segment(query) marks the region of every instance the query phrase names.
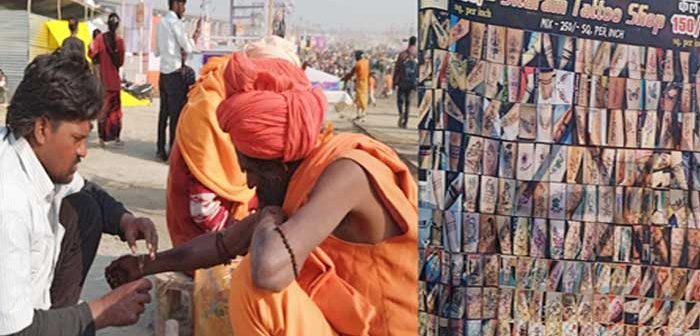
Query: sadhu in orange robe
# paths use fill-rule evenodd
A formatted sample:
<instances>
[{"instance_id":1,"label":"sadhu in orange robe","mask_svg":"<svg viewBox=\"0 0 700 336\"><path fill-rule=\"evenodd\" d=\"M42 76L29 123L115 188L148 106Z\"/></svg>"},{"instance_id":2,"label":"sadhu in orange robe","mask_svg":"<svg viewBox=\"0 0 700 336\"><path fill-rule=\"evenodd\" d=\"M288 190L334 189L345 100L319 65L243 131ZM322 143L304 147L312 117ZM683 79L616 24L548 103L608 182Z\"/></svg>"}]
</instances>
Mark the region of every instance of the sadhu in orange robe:
<instances>
[{"instance_id":1,"label":"sadhu in orange robe","mask_svg":"<svg viewBox=\"0 0 700 336\"><path fill-rule=\"evenodd\" d=\"M355 75L355 90L356 94L355 101L357 108L361 110L366 110L368 105L369 85L369 74L370 76L369 61L366 59L362 59L357 61L354 69Z\"/></svg>"},{"instance_id":2,"label":"sadhu in orange robe","mask_svg":"<svg viewBox=\"0 0 700 336\"><path fill-rule=\"evenodd\" d=\"M257 289L252 282L250 260L247 256L232 276L229 312L234 334L241 335L416 335L418 331L417 312L417 198L416 185L409 171L392 149L363 135L341 134L326 140L306 157L291 180L283 208L286 214L292 216L302 205L325 169L336 160L349 159L362 166L369 176L375 191L403 233L374 245L351 243L329 236L309 257L302 268L298 279L280 293Z\"/></svg>"}]
</instances>

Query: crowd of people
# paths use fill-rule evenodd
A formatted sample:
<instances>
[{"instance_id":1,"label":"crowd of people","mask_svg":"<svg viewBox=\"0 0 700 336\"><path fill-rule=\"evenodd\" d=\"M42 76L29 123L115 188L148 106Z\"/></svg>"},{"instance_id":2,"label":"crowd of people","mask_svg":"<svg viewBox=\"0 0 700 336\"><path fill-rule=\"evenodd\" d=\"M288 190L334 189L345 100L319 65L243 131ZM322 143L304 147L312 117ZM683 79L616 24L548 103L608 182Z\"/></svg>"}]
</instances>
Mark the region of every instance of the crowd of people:
<instances>
[{"instance_id":1,"label":"crowd of people","mask_svg":"<svg viewBox=\"0 0 700 336\"><path fill-rule=\"evenodd\" d=\"M376 45L363 50L357 47L357 43L333 43L321 48L317 47L302 48L300 52L304 68L311 67L340 77L345 91L354 99L357 113L354 121L366 122L368 105L376 106L376 97L387 98L396 92L399 118L397 123L400 128L407 128L411 94L415 92L417 79L416 38L410 37L407 49L401 50L396 46L392 46L385 44Z\"/></svg>"},{"instance_id":2,"label":"crowd of people","mask_svg":"<svg viewBox=\"0 0 700 336\"><path fill-rule=\"evenodd\" d=\"M387 44L380 44L366 48L358 47L358 44L353 42L339 42L337 43L331 43L321 48L312 47L308 48L301 48L300 56L305 66L309 66L325 72L342 78L354 70L356 60L355 56L358 51L362 52L363 58L368 60L369 66L370 74L376 81L382 95L386 97L392 93L392 85L391 81L387 81L387 76L391 77L395 60L400 51L398 46L394 46ZM345 88L352 93L353 86L351 82L347 82Z\"/></svg>"},{"instance_id":3,"label":"crowd of people","mask_svg":"<svg viewBox=\"0 0 700 336\"><path fill-rule=\"evenodd\" d=\"M352 69L355 61L354 55L356 51L362 50L368 60L370 60L370 64L373 71L383 72L390 71L396 56L401 51L385 44L364 48L358 47L357 44L349 42L339 42L330 44L321 48L312 47L301 49L300 56L303 62L307 63L313 67L328 73L338 76L342 76Z\"/></svg>"}]
</instances>

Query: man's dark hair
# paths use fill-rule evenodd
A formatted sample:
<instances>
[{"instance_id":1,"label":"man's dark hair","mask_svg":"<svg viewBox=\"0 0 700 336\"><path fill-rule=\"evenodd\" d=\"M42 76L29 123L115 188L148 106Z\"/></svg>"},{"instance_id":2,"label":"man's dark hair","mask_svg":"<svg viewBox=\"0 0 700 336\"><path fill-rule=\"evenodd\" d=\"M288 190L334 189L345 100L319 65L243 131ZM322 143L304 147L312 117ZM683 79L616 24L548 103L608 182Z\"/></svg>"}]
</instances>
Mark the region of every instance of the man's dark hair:
<instances>
[{"instance_id":1,"label":"man's dark hair","mask_svg":"<svg viewBox=\"0 0 700 336\"><path fill-rule=\"evenodd\" d=\"M364 54L364 52L360 50L356 50L358 51L355 51L355 59L358 60L362 59L362 58Z\"/></svg>"},{"instance_id":2,"label":"man's dark hair","mask_svg":"<svg viewBox=\"0 0 700 336\"><path fill-rule=\"evenodd\" d=\"M411 36L409 39L409 46L415 46L417 42L417 40L416 36Z\"/></svg>"},{"instance_id":3,"label":"man's dark hair","mask_svg":"<svg viewBox=\"0 0 700 336\"><path fill-rule=\"evenodd\" d=\"M78 20L74 18L70 18L68 21L68 25L69 29L72 34L76 32L78 27Z\"/></svg>"},{"instance_id":4,"label":"man's dark hair","mask_svg":"<svg viewBox=\"0 0 700 336\"><path fill-rule=\"evenodd\" d=\"M172 9L174 4L175 3L177 2L182 3L186 3L186 0L168 0L169 9Z\"/></svg>"},{"instance_id":5,"label":"man's dark hair","mask_svg":"<svg viewBox=\"0 0 700 336\"><path fill-rule=\"evenodd\" d=\"M52 54L38 56L26 67L23 78L16 90L9 105L6 120L6 124L13 132L16 137L28 137L34 130L34 125L37 118L45 117L52 122L71 121L84 121L96 119L102 108L103 91L100 83L92 73L86 60L64 53L60 48Z\"/></svg>"}]
</instances>

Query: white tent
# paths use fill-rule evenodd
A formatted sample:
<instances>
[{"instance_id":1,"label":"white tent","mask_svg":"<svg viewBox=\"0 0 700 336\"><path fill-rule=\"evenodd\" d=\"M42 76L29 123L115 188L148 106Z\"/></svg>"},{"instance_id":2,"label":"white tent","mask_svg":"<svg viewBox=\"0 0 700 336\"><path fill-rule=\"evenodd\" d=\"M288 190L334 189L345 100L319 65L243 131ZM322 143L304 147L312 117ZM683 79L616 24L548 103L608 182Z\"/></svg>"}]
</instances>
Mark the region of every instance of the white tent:
<instances>
[{"instance_id":1,"label":"white tent","mask_svg":"<svg viewBox=\"0 0 700 336\"><path fill-rule=\"evenodd\" d=\"M352 99L346 92L341 90L341 79L338 77L314 68L308 67L305 72L309 80L313 86L317 86L323 88L325 94L329 105L334 106L337 111L341 111L348 106L352 105Z\"/></svg>"},{"instance_id":2,"label":"white tent","mask_svg":"<svg viewBox=\"0 0 700 336\"><path fill-rule=\"evenodd\" d=\"M338 77L314 68L307 67L305 71L308 78L314 86L318 85L322 86L326 90L340 90L340 83L341 79Z\"/></svg>"}]
</instances>

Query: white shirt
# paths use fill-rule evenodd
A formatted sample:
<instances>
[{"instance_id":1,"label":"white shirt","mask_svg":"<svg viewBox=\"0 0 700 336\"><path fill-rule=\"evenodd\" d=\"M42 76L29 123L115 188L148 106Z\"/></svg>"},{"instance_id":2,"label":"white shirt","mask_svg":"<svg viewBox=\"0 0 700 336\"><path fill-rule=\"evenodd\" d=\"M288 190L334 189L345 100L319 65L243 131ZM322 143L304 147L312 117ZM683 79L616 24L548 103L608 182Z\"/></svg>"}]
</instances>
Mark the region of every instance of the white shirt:
<instances>
[{"instance_id":1,"label":"white shirt","mask_svg":"<svg viewBox=\"0 0 700 336\"><path fill-rule=\"evenodd\" d=\"M182 64L182 59L181 50L184 50L189 57L195 49L194 41L188 36L183 22L173 11L169 11L160 21L157 27L156 36L156 56L160 57L160 72L163 74L169 74L181 68Z\"/></svg>"},{"instance_id":2,"label":"white shirt","mask_svg":"<svg viewBox=\"0 0 700 336\"><path fill-rule=\"evenodd\" d=\"M16 139L6 127L0 127L0 335L11 334L22 330L32 323L34 309L46 310L51 308L50 289L53 280L55 267L60 251L60 246L65 230L59 223L59 208L64 197L80 190L85 182L77 172L69 185L55 185L46 172L27 141L23 138Z\"/></svg>"}]
</instances>

